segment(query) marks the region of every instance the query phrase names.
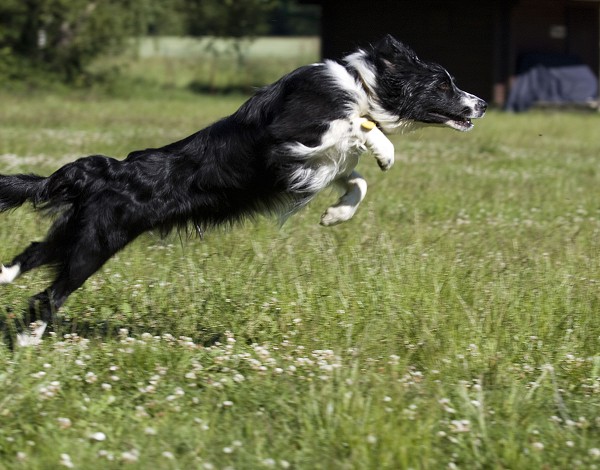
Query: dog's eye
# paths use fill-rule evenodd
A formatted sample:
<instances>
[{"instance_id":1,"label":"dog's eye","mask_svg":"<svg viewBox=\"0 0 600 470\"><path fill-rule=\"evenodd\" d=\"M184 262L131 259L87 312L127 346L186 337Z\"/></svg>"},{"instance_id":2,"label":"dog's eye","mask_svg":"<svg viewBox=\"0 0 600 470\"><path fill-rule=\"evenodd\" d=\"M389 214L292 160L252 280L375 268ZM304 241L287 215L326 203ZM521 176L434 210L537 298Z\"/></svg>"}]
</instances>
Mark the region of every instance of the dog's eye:
<instances>
[{"instance_id":1,"label":"dog's eye","mask_svg":"<svg viewBox=\"0 0 600 470\"><path fill-rule=\"evenodd\" d=\"M447 83L441 83L438 87L439 90L445 92L450 90L450 85Z\"/></svg>"}]
</instances>

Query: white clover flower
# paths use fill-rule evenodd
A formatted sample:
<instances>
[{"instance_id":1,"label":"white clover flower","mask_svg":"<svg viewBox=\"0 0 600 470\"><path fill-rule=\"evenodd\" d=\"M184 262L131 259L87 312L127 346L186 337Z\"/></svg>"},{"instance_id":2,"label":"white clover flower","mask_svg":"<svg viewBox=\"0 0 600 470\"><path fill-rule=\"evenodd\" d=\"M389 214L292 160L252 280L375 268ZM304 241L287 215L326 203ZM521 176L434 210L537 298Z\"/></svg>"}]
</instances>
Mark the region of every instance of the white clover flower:
<instances>
[{"instance_id":1,"label":"white clover flower","mask_svg":"<svg viewBox=\"0 0 600 470\"><path fill-rule=\"evenodd\" d=\"M96 382L97 381L97 377L95 373L90 371L91 372L87 372L85 376L85 380L86 382L91 384Z\"/></svg>"},{"instance_id":2,"label":"white clover flower","mask_svg":"<svg viewBox=\"0 0 600 470\"><path fill-rule=\"evenodd\" d=\"M174 458L174 454L171 452L167 451L163 451L161 455L165 458L170 459L168 460L173 460Z\"/></svg>"},{"instance_id":3,"label":"white clover flower","mask_svg":"<svg viewBox=\"0 0 600 470\"><path fill-rule=\"evenodd\" d=\"M149 415L146 411L144 407L140 405L136 406L136 414L135 412L136 417L141 418L145 418L149 417Z\"/></svg>"},{"instance_id":4,"label":"white clover flower","mask_svg":"<svg viewBox=\"0 0 600 470\"><path fill-rule=\"evenodd\" d=\"M61 429L67 429L71 427L72 423L70 419L68 418L60 417L56 419Z\"/></svg>"},{"instance_id":5,"label":"white clover flower","mask_svg":"<svg viewBox=\"0 0 600 470\"><path fill-rule=\"evenodd\" d=\"M106 450L99 450L97 455L99 456L97 457L101 457L105 458L110 461L114 460L114 454Z\"/></svg>"},{"instance_id":6,"label":"white clover flower","mask_svg":"<svg viewBox=\"0 0 600 470\"><path fill-rule=\"evenodd\" d=\"M470 421L465 419L463 420L452 420L450 424L450 427L453 432L458 433L463 433L470 432L471 428L470 427Z\"/></svg>"},{"instance_id":7,"label":"white clover flower","mask_svg":"<svg viewBox=\"0 0 600 470\"><path fill-rule=\"evenodd\" d=\"M133 463L138 461L139 457L139 451L136 449L132 449L124 452L121 454L121 458L124 462L129 463Z\"/></svg>"},{"instance_id":8,"label":"white clover flower","mask_svg":"<svg viewBox=\"0 0 600 470\"><path fill-rule=\"evenodd\" d=\"M106 440L107 436L102 432L95 432L89 436L89 439L97 442L101 442Z\"/></svg>"},{"instance_id":9,"label":"white clover flower","mask_svg":"<svg viewBox=\"0 0 600 470\"><path fill-rule=\"evenodd\" d=\"M61 385L59 381L53 381L46 386L41 386L38 390L41 396L39 397L42 399L49 399L54 397L61 389Z\"/></svg>"},{"instance_id":10,"label":"white clover flower","mask_svg":"<svg viewBox=\"0 0 600 470\"><path fill-rule=\"evenodd\" d=\"M537 451L542 451L544 448L544 444L541 442L536 442L532 443L532 448Z\"/></svg>"},{"instance_id":11,"label":"white clover flower","mask_svg":"<svg viewBox=\"0 0 600 470\"><path fill-rule=\"evenodd\" d=\"M64 453L60 455L60 460L59 465L69 468L74 468L74 465L69 455L69 454Z\"/></svg>"}]
</instances>

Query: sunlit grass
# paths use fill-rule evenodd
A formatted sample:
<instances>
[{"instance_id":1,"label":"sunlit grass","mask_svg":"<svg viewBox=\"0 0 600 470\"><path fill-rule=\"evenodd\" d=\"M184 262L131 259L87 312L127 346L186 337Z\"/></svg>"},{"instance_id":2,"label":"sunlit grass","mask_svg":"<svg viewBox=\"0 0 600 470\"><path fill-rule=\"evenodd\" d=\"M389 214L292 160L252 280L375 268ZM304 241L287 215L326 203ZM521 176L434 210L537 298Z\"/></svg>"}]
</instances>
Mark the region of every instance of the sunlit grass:
<instances>
[{"instance_id":1,"label":"sunlit grass","mask_svg":"<svg viewBox=\"0 0 600 470\"><path fill-rule=\"evenodd\" d=\"M158 84L173 89L187 87L196 91L221 92L250 91L254 88L270 83L299 66L318 61L320 56L320 43L318 37L262 38L241 41L240 54L235 52L230 39L162 37L154 39L146 38L132 43L122 56L100 59L89 69L95 73L109 73L115 69L133 81L138 81L146 87L150 84Z\"/></svg>"},{"instance_id":2,"label":"sunlit grass","mask_svg":"<svg viewBox=\"0 0 600 470\"><path fill-rule=\"evenodd\" d=\"M106 321L121 333L77 335L62 329L36 349L0 352L0 467L13 468L128 468L355 468L589 468L600 463L598 406L600 395L600 217L597 131L600 119L596 114L541 114L513 115L491 112L469 135L434 128L394 139L398 162L387 175L366 155L358 168L370 183L368 196L352 221L330 229L318 226L319 214L336 196L326 193L281 228L272 220L207 233L204 239L147 234L120 253L68 300L62 313L67 320ZM209 97L178 92L164 97L115 99L92 96L3 96L0 111L0 172L49 172L77 156L100 152L121 158L131 150L169 143L236 109L244 97ZM5 261L43 233L49 222L26 208L0 216L0 259ZM48 285L50 273L43 271L22 276L14 285L0 287L1 308L22 309L27 297Z\"/></svg>"}]
</instances>

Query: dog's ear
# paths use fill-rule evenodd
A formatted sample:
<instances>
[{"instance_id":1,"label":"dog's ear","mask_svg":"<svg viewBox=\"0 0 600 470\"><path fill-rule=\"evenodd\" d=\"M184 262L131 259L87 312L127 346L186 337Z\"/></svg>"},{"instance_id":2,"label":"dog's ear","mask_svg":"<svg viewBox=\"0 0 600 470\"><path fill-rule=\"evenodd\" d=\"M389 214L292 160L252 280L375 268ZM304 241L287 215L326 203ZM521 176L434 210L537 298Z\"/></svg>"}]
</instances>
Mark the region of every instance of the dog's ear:
<instances>
[{"instance_id":1,"label":"dog's ear","mask_svg":"<svg viewBox=\"0 0 600 470\"><path fill-rule=\"evenodd\" d=\"M393 62L401 58L412 60L419 60L412 49L395 38L392 35L388 34L375 44L373 48L376 53L383 59L389 60Z\"/></svg>"}]
</instances>

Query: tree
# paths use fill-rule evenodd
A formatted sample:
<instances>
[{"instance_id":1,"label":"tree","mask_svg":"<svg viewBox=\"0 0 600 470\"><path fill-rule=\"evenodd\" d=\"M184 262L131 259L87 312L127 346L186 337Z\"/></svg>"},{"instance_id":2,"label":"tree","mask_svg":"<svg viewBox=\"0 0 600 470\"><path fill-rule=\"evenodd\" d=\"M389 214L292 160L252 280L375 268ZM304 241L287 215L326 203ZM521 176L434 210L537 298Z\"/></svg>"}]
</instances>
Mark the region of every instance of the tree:
<instances>
[{"instance_id":1,"label":"tree","mask_svg":"<svg viewBox=\"0 0 600 470\"><path fill-rule=\"evenodd\" d=\"M267 21L269 15L279 3L277 0L185 0L185 4L188 30L189 34L194 35L240 38L251 37L267 33L269 29Z\"/></svg>"},{"instance_id":2,"label":"tree","mask_svg":"<svg viewBox=\"0 0 600 470\"><path fill-rule=\"evenodd\" d=\"M3 0L0 9L0 51L5 59L10 56L18 62L27 66L56 73L68 81L73 81L84 73L85 67L99 55L114 51L120 50L127 39L133 36L147 33L149 21L155 20L157 15L176 10L165 8L165 4L179 0L162 1L158 0Z\"/></svg>"}]
</instances>

